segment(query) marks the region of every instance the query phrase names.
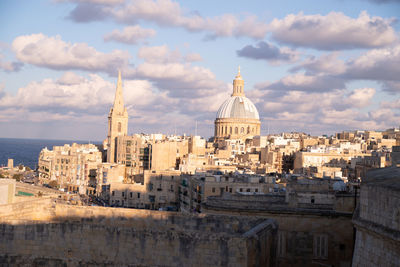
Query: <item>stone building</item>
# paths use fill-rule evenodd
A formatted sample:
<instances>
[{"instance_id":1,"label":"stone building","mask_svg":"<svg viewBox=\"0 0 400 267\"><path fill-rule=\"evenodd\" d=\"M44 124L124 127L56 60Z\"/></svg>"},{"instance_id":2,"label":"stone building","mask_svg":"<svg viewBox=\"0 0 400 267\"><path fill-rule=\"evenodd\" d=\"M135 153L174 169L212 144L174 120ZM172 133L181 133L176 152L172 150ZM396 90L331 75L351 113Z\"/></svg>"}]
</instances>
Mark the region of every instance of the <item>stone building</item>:
<instances>
[{"instance_id":1,"label":"stone building","mask_svg":"<svg viewBox=\"0 0 400 267\"><path fill-rule=\"evenodd\" d=\"M356 236L353 260L353 266L400 266L400 168L400 146L394 146L392 154L392 167L372 170L368 172L366 178L362 181L360 189L360 200L359 207L354 216L353 221L356 228Z\"/></svg>"},{"instance_id":2,"label":"stone building","mask_svg":"<svg viewBox=\"0 0 400 267\"><path fill-rule=\"evenodd\" d=\"M88 190L97 189L90 186L91 175L91 171L96 170L98 165L102 163L102 154L94 144L79 144L73 143L72 146L67 144L63 146L54 146L52 151L46 148L42 149L39 156L38 163L39 180L43 183L48 183L52 180L56 181L60 188L66 189L70 191L78 192L82 194L88 194Z\"/></svg>"},{"instance_id":3,"label":"stone building","mask_svg":"<svg viewBox=\"0 0 400 267\"><path fill-rule=\"evenodd\" d=\"M260 121L258 112L254 104L249 99L245 97L244 90L244 81L240 73L240 67L238 73L233 82L233 92L230 98L225 101L219 108L215 122L215 131L214 135L216 141L226 139L240 139L244 140L247 138L260 135Z\"/></svg>"},{"instance_id":4,"label":"stone building","mask_svg":"<svg viewBox=\"0 0 400 267\"><path fill-rule=\"evenodd\" d=\"M116 163L116 154L117 150L116 145L116 138L119 136L123 136L127 135L128 131L128 115L127 110L124 106L123 92L121 76L121 72L119 70L118 76L118 80L117 85L113 107L110 110L108 118L108 132L106 144L107 152L107 162L112 163Z\"/></svg>"},{"instance_id":5,"label":"stone building","mask_svg":"<svg viewBox=\"0 0 400 267\"><path fill-rule=\"evenodd\" d=\"M243 194L247 195L258 194L263 194L274 191L275 185L275 177L243 174L228 175L221 172L214 172L218 174L207 173L192 175L182 175L182 181L179 187L180 210L184 212L202 212L202 204L204 204L210 196L219 196L223 194Z\"/></svg>"},{"instance_id":6,"label":"stone building","mask_svg":"<svg viewBox=\"0 0 400 267\"><path fill-rule=\"evenodd\" d=\"M178 204L178 199L179 185L181 181L180 171L152 171L146 170L143 174L138 176L136 180L128 183L118 182L111 183L108 193L109 204L113 206L131 208L153 209L168 208L168 207L177 210Z\"/></svg>"},{"instance_id":7,"label":"stone building","mask_svg":"<svg viewBox=\"0 0 400 267\"><path fill-rule=\"evenodd\" d=\"M256 217L274 218L278 223L277 266L351 266L354 234L351 218L356 204L357 198L356 192L337 185L334 179L303 179L297 178L289 181L287 186L289 190L282 192L263 194L225 194L218 196L210 196L202 207L202 212L207 214L232 215L238 215Z\"/></svg>"},{"instance_id":8,"label":"stone building","mask_svg":"<svg viewBox=\"0 0 400 267\"><path fill-rule=\"evenodd\" d=\"M13 203L15 198L16 190L16 180L14 179L0 179L0 205Z\"/></svg>"}]
</instances>

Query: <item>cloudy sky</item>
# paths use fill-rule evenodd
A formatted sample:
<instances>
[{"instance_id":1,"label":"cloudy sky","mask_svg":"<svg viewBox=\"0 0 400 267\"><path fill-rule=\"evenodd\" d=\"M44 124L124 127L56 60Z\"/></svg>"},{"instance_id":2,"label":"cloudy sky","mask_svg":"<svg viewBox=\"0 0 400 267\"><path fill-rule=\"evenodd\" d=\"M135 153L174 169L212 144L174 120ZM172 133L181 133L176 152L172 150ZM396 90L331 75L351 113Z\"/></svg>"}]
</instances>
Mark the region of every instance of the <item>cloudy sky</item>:
<instances>
[{"instance_id":1,"label":"cloudy sky","mask_svg":"<svg viewBox=\"0 0 400 267\"><path fill-rule=\"evenodd\" d=\"M107 116L113 101L118 70L122 71L125 99L129 115L129 133L161 133L194 134L197 121L197 133L209 138L213 133L213 122L218 108L231 93L233 79L240 64L245 84L245 94L257 105L262 125L262 134L290 131L301 131L313 134L330 134L344 130L361 129L383 129L400 126L400 0L328 0L232 1L198 0L184 1L162 0L45 0L31 1L0 1L0 119L0 137L39 138L83 140L103 140L106 136Z\"/></svg>"}]
</instances>

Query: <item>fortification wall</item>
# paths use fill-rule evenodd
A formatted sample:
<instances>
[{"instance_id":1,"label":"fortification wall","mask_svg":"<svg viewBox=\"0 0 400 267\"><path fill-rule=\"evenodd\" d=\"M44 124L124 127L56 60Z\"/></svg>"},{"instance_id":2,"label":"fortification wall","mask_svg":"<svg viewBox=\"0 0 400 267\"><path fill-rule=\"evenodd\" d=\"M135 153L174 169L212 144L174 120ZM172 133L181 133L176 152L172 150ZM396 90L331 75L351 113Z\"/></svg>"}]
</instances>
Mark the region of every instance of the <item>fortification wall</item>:
<instances>
[{"instance_id":1,"label":"fortification wall","mask_svg":"<svg viewBox=\"0 0 400 267\"><path fill-rule=\"evenodd\" d=\"M0 215L0 265L33 266L37 265L50 266L193 266L270 266L274 263L274 251L276 239L276 224L271 220L221 216L188 216L177 213L156 211L110 208L74 206L59 204L50 199L22 204L18 203L19 207L25 214L12 219L18 212L15 207L10 207Z\"/></svg>"},{"instance_id":2,"label":"fortification wall","mask_svg":"<svg viewBox=\"0 0 400 267\"><path fill-rule=\"evenodd\" d=\"M367 228L363 228L358 225L357 230L353 260L352 266L358 267L365 266L400 266L400 241L398 240L396 241L377 234L373 231L369 231Z\"/></svg>"},{"instance_id":3,"label":"fortification wall","mask_svg":"<svg viewBox=\"0 0 400 267\"><path fill-rule=\"evenodd\" d=\"M387 168L375 172L371 172L369 179L361 185L360 204L359 208L354 215L353 222L356 228L356 236L354 253L353 258L353 266L400 266L400 185L399 181L400 173L399 168Z\"/></svg>"}]
</instances>

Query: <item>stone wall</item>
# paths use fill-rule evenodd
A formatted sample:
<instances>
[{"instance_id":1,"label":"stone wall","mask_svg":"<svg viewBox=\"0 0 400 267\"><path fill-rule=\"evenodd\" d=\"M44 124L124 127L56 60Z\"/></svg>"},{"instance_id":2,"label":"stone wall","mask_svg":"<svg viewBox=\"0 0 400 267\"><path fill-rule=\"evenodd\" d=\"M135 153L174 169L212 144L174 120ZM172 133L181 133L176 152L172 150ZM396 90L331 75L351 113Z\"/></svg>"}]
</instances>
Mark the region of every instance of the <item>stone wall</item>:
<instances>
[{"instance_id":1,"label":"stone wall","mask_svg":"<svg viewBox=\"0 0 400 267\"><path fill-rule=\"evenodd\" d=\"M0 265L30 266L35 265L58 266L203 266L274 266L276 241L276 224L272 220L254 219L247 217L209 216L204 215L198 216L167 212L97 207L72 206L58 203L52 199L43 199L35 202L20 203L1 209L0 222Z\"/></svg>"},{"instance_id":2,"label":"stone wall","mask_svg":"<svg viewBox=\"0 0 400 267\"><path fill-rule=\"evenodd\" d=\"M354 215L353 222L356 228L356 237L353 261L353 266L400 266L400 175L400 168L396 166L389 168L374 170L368 173L366 178L361 185L360 202L359 208Z\"/></svg>"}]
</instances>

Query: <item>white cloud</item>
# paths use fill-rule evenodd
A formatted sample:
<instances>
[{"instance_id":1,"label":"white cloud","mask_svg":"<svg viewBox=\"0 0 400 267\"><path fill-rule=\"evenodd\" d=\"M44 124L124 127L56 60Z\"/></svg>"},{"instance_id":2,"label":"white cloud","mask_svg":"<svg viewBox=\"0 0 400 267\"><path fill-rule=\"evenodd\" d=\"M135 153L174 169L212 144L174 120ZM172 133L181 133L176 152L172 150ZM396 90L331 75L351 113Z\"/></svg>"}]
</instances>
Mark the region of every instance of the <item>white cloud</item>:
<instances>
[{"instance_id":1,"label":"white cloud","mask_svg":"<svg viewBox=\"0 0 400 267\"><path fill-rule=\"evenodd\" d=\"M167 63L180 62L182 58L181 53L177 50L171 51L167 45L163 45L161 46L149 46L141 47L138 52L138 58L144 59L146 62L151 63Z\"/></svg>"},{"instance_id":2,"label":"white cloud","mask_svg":"<svg viewBox=\"0 0 400 267\"><path fill-rule=\"evenodd\" d=\"M339 54L338 52L332 52L334 53L325 54L319 57L312 56L305 59L302 63L295 67L291 69L291 72L295 72L302 69L306 70L306 73L310 75L320 74L335 75L344 73L346 69L346 65L344 61L338 58Z\"/></svg>"},{"instance_id":3,"label":"white cloud","mask_svg":"<svg viewBox=\"0 0 400 267\"><path fill-rule=\"evenodd\" d=\"M181 27L191 32L207 32L207 39L213 39L217 37L225 37L234 36L239 37L244 36L256 39L263 39L267 32L267 24L259 20L254 16L247 16L240 20L235 14L224 14L214 17L203 17L195 12L184 12L179 3L169 0L133 0L123 4L112 6L106 4L102 5L89 6L88 1L81 3L78 2L77 6L70 13L69 18L77 22L85 22L112 18L121 23L130 24L136 24L139 20L153 22L163 27ZM101 0L97 0L97 5Z\"/></svg>"},{"instance_id":4,"label":"white cloud","mask_svg":"<svg viewBox=\"0 0 400 267\"><path fill-rule=\"evenodd\" d=\"M377 91L373 88L360 88L352 91L348 96L345 101L345 103L349 105L354 107L361 108L368 107L371 103L371 101L376 92Z\"/></svg>"},{"instance_id":5,"label":"white cloud","mask_svg":"<svg viewBox=\"0 0 400 267\"><path fill-rule=\"evenodd\" d=\"M374 49L370 50L358 57L347 62L346 63L347 67L345 72L343 75L344 77L352 79L361 79L390 81L392 80L396 81L400 81L400 43L391 47L379 49Z\"/></svg>"},{"instance_id":6,"label":"white cloud","mask_svg":"<svg viewBox=\"0 0 400 267\"><path fill-rule=\"evenodd\" d=\"M316 92L290 91L280 96L274 96L267 93L258 103L260 115L264 122L262 127L269 127L272 133L282 131L303 131L313 134L331 133L338 132L342 130L361 129L385 129L393 126L396 119L400 119L400 114L398 114L389 106L394 106L399 103L382 103L381 107L376 109L370 109L366 113L363 109L370 106L375 94L375 88L361 88L350 91L346 90L335 90L331 92Z\"/></svg>"},{"instance_id":7,"label":"white cloud","mask_svg":"<svg viewBox=\"0 0 400 267\"><path fill-rule=\"evenodd\" d=\"M110 74L115 74L120 67L128 66L129 62L130 54L125 51L115 50L108 54L100 52L84 43L76 43L72 44L63 41L59 35L52 38L40 33L38 34L27 35L16 37L12 44L12 48L19 60L26 63L57 70L71 70L76 69L90 71L101 71Z\"/></svg>"},{"instance_id":8,"label":"white cloud","mask_svg":"<svg viewBox=\"0 0 400 267\"><path fill-rule=\"evenodd\" d=\"M138 25L133 25L135 26L131 26L125 27L122 31L116 30L115 30L110 33L105 35L104 38L105 41L113 41L130 44L136 44L156 35L156 31L152 29L147 29L143 28Z\"/></svg>"},{"instance_id":9,"label":"white cloud","mask_svg":"<svg viewBox=\"0 0 400 267\"><path fill-rule=\"evenodd\" d=\"M295 46L308 47L324 50L331 50L380 47L391 44L398 39L392 25L394 19L386 19L377 16L371 17L366 11L362 11L358 18L352 18L347 16L340 12L331 12L326 15L304 15L303 13L287 15L284 19L275 19L269 24L269 28L272 33L272 38L280 42Z\"/></svg>"},{"instance_id":10,"label":"white cloud","mask_svg":"<svg viewBox=\"0 0 400 267\"><path fill-rule=\"evenodd\" d=\"M288 91L292 90L297 91L314 91L318 92L331 91L335 89L342 89L346 87L343 80L339 78L333 76L327 75L306 75L301 73L297 73L286 76L282 78L277 82L268 85L265 89L280 91Z\"/></svg>"},{"instance_id":11,"label":"white cloud","mask_svg":"<svg viewBox=\"0 0 400 267\"><path fill-rule=\"evenodd\" d=\"M200 54L196 53L189 53L191 54L187 54L185 57L185 61L190 62L202 61L203 60Z\"/></svg>"}]
</instances>

